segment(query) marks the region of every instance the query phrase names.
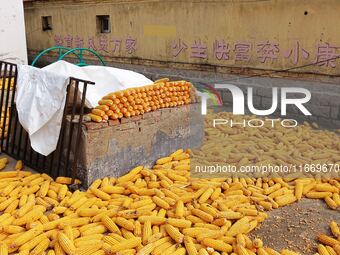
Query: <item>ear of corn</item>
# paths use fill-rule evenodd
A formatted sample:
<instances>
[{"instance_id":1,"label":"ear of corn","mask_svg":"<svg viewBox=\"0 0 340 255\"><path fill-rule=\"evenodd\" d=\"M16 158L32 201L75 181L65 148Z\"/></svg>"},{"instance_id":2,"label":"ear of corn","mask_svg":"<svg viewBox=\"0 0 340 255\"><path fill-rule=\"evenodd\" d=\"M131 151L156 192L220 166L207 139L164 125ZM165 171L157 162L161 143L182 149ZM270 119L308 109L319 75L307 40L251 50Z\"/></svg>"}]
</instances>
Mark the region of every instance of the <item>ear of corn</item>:
<instances>
[{"instance_id":1,"label":"ear of corn","mask_svg":"<svg viewBox=\"0 0 340 255\"><path fill-rule=\"evenodd\" d=\"M93 114L89 114L90 117L93 122L98 122L98 123L103 121L103 118L100 116Z\"/></svg>"},{"instance_id":2,"label":"ear of corn","mask_svg":"<svg viewBox=\"0 0 340 255\"><path fill-rule=\"evenodd\" d=\"M103 215L101 219L104 225L107 229L113 233L119 233L120 235L120 230L113 220L108 217L107 215Z\"/></svg>"},{"instance_id":3,"label":"ear of corn","mask_svg":"<svg viewBox=\"0 0 340 255\"><path fill-rule=\"evenodd\" d=\"M339 238L340 236L340 229L338 224L336 223L338 222L332 221L330 224L330 228L333 235L337 238Z\"/></svg>"},{"instance_id":4,"label":"ear of corn","mask_svg":"<svg viewBox=\"0 0 340 255\"><path fill-rule=\"evenodd\" d=\"M111 252L114 253L119 251L128 249L132 249L136 247L141 244L141 238L137 237L133 238L127 239L118 244L112 246L111 248Z\"/></svg>"},{"instance_id":5,"label":"ear of corn","mask_svg":"<svg viewBox=\"0 0 340 255\"><path fill-rule=\"evenodd\" d=\"M80 255L90 255L94 254L101 249L105 245L101 242L97 242L99 243L90 246L86 246L80 247L76 249L75 254ZM108 251L109 253L109 250Z\"/></svg>"},{"instance_id":6,"label":"ear of corn","mask_svg":"<svg viewBox=\"0 0 340 255\"><path fill-rule=\"evenodd\" d=\"M60 232L59 231L58 238L58 242L63 250L66 254L70 255L74 254L74 253L76 249L73 243L64 233Z\"/></svg>"},{"instance_id":7,"label":"ear of corn","mask_svg":"<svg viewBox=\"0 0 340 255\"><path fill-rule=\"evenodd\" d=\"M8 249L8 247L6 243L0 243L0 254L3 255L8 255L9 254Z\"/></svg>"},{"instance_id":8,"label":"ear of corn","mask_svg":"<svg viewBox=\"0 0 340 255\"><path fill-rule=\"evenodd\" d=\"M132 231L134 228L134 224L130 221L129 221L126 219L121 217L117 217L115 220L115 223L119 226L128 230Z\"/></svg>"},{"instance_id":9,"label":"ear of corn","mask_svg":"<svg viewBox=\"0 0 340 255\"><path fill-rule=\"evenodd\" d=\"M329 236L324 234L320 234L319 236L318 234L318 238L319 242L325 245L333 246L338 245L340 244L340 241L337 240Z\"/></svg>"},{"instance_id":10,"label":"ear of corn","mask_svg":"<svg viewBox=\"0 0 340 255\"><path fill-rule=\"evenodd\" d=\"M231 252L232 250L232 246L226 243L221 240L217 240L210 238L207 238L203 239L202 243L208 247L214 248L215 250L223 252Z\"/></svg>"},{"instance_id":11,"label":"ear of corn","mask_svg":"<svg viewBox=\"0 0 340 255\"><path fill-rule=\"evenodd\" d=\"M38 255L44 253L47 249L49 247L50 241L48 238L43 239L33 250L32 250L30 254L34 255Z\"/></svg>"},{"instance_id":12,"label":"ear of corn","mask_svg":"<svg viewBox=\"0 0 340 255\"><path fill-rule=\"evenodd\" d=\"M56 178L56 183L65 184L67 185L72 184L72 179L73 178L60 176ZM81 184L80 180L76 179L74 181L75 184Z\"/></svg>"},{"instance_id":13,"label":"ear of corn","mask_svg":"<svg viewBox=\"0 0 340 255\"><path fill-rule=\"evenodd\" d=\"M22 170L23 168L23 161L22 160L18 160L15 166L15 170Z\"/></svg>"},{"instance_id":14,"label":"ear of corn","mask_svg":"<svg viewBox=\"0 0 340 255\"><path fill-rule=\"evenodd\" d=\"M40 225L38 225L38 226L29 230L28 231L21 234L16 238L12 242L9 246L11 248L15 248L15 249L19 248L19 247L27 242L36 236L42 233L43 229L44 228Z\"/></svg>"},{"instance_id":15,"label":"ear of corn","mask_svg":"<svg viewBox=\"0 0 340 255\"><path fill-rule=\"evenodd\" d=\"M152 234L151 223L151 221L145 221L143 227L143 240L142 240L144 245L145 245L149 242L148 241Z\"/></svg>"},{"instance_id":16,"label":"ear of corn","mask_svg":"<svg viewBox=\"0 0 340 255\"><path fill-rule=\"evenodd\" d=\"M26 243L24 245L20 246L19 251L31 250L44 240L47 237L45 233L44 233L42 234L41 234L32 239Z\"/></svg>"},{"instance_id":17,"label":"ear of corn","mask_svg":"<svg viewBox=\"0 0 340 255\"><path fill-rule=\"evenodd\" d=\"M169 236L177 243L182 243L184 239L184 235L178 230L179 229L169 224L166 224L165 227L165 229Z\"/></svg>"}]
</instances>

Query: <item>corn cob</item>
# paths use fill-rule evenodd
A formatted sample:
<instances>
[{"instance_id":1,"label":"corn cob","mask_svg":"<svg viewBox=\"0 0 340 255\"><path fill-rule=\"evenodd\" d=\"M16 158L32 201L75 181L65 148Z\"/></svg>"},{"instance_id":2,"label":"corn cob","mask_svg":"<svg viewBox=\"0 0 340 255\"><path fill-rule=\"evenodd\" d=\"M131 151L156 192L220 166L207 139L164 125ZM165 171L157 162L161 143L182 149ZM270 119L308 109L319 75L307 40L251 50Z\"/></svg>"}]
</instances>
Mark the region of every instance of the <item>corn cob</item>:
<instances>
[{"instance_id":1,"label":"corn cob","mask_svg":"<svg viewBox=\"0 0 340 255\"><path fill-rule=\"evenodd\" d=\"M335 237L339 237L340 235L340 230L338 224L334 221L333 220L330 224L330 228L332 233Z\"/></svg>"},{"instance_id":2,"label":"corn cob","mask_svg":"<svg viewBox=\"0 0 340 255\"><path fill-rule=\"evenodd\" d=\"M118 244L113 245L111 248L111 252L114 253L122 250L135 248L136 247L141 244L141 238L137 237L133 238L132 238L125 240Z\"/></svg>"},{"instance_id":3,"label":"corn cob","mask_svg":"<svg viewBox=\"0 0 340 255\"><path fill-rule=\"evenodd\" d=\"M58 242L60 245L62 249L66 254L71 255L75 252L76 249L72 241L63 233L59 232L58 235Z\"/></svg>"},{"instance_id":4,"label":"corn cob","mask_svg":"<svg viewBox=\"0 0 340 255\"><path fill-rule=\"evenodd\" d=\"M148 239L151 237L152 233L151 225L151 221L146 221L145 223L144 221L143 229L143 233L142 237L143 235L142 241L145 246L148 242Z\"/></svg>"},{"instance_id":5,"label":"corn cob","mask_svg":"<svg viewBox=\"0 0 340 255\"><path fill-rule=\"evenodd\" d=\"M108 217L107 215L103 215L101 218L101 220L106 228L111 232L114 233L119 233L120 235L120 231L118 227L113 220Z\"/></svg>"},{"instance_id":6,"label":"corn cob","mask_svg":"<svg viewBox=\"0 0 340 255\"><path fill-rule=\"evenodd\" d=\"M333 246L338 245L340 244L340 241L337 240L331 237L324 234L319 234L318 237L319 242L320 242L325 245Z\"/></svg>"},{"instance_id":7,"label":"corn cob","mask_svg":"<svg viewBox=\"0 0 340 255\"><path fill-rule=\"evenodd\" d=\"M43 229L44 228L40 225L38 225L38 226L29 230L28 231L21 234L14 240L13 241L9 246L9 248L19 248L19 247L27 242L36 236L42 233Z\"/></svg>"},{"instance_id":8,"label":"corn cob","mask_svg":"<svg viewBox=\"0 0 340 255\"><path fill-rule=\"evenodd\" d=\"M38 255L43 253L47 250L48 246L49 248L50 240L47 238L44 239L29 253L33 255Z\"/></svg>"},{"instance_id":9,"label":"corn cob","mask_svg":"<svg viewBox=\"0 0 340 255\"><path fill-rule=\"evenodd\" d=\"M8 255L9 254L8 249L8 248L7 244L3 243L1 243L0 246L0 254L3 255Z\"/></svg>"},{"instance_id":10,"label":"corn cob","mask_svg":"<svg viewBox=\"0 0 340 255\"><path fill-rule=\"evenodd\" d=\"M174 241L178 243L182 243L184 238L184 235L176 228L169 224L166 224L165 227L165 229L168 234Z\"/></svg>"}]
</instances>

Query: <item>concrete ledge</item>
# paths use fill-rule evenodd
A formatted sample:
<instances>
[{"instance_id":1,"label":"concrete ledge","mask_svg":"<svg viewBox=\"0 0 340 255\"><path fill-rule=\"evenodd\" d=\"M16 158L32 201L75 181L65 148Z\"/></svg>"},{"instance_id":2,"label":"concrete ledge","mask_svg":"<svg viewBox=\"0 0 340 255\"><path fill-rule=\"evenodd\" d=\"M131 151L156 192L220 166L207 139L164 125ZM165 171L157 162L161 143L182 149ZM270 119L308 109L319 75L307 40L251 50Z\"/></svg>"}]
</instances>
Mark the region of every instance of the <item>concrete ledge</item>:
<instances>
[{"instance_id":1,"label":"concrete ledge","mask_svg":"<svg viewBox=\"0 0 340 255\"><path fill-rule=\"evenodd\" d=\"M123 119L120 121L110 121L107 123L84 123L80 147L78 176L86 187L92 183L95 179L110 176L118 177L126 173L136 166L141 165L150 166L159 158L167 155L179 148L192 148L199 147L203 139L204 132L203 117L200 111L200 104L191 104L179 107L162 109L133 118Z\"/></svg>"}]
</instances>

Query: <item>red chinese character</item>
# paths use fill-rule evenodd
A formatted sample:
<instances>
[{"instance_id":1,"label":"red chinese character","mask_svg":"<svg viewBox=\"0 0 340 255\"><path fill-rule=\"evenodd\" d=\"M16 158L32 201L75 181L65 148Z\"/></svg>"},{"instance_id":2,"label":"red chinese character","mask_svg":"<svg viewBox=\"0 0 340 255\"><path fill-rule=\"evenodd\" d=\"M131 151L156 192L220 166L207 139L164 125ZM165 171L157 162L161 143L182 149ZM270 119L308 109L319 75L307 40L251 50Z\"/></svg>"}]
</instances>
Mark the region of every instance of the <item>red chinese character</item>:
<instances>
[{"instance_id":1,"label":"red chinese character","mask_svg":"<svg viewBox=\"0 0 340 255\"><path fill-rule=\"evenodd\" d=\"M207 51L206 53L207 48L206 44L200 42L199 40L198 42L195 40L191 47L191 58L199 58L206 59L207 57Z\"/></svg>"},{"instance_id":2,"label":"red chinese character","mask_svg":"<svg viewBox=\"0 0 340 255\"><path fill-rule=\"evenodd\" d=\"M271 60L272 62L278 58L279 48L279 44L277 43L272 43L268 41L260 43L257 45L258 49L257 48L258 59L262 62L260 63L264 63L268 60Z\"/></svg>"},{"instance_id":3,"label":"red chinese character","mask_svg":"<svg viewBox=\"0 0 340 255\"><path fill-rule=\"evenodd\" d=\"M73 36L69 34L66 36L65 35L65 39L64 37L66 43L66 47L68 48L72 48L73 44Z\"/></svg>"},{"instance_id":4,"label":"red chinese character","mask_svg":"<svg viewBox=\"0 0 340 255\"><path fill-rule=\"evenodd\" d=\"M301 56L300 57L300 53L304 59L308 59L310 54L303 48L300 46L300 42L298 41L296 41L294 47L288 51L283 54L285 58L291 58L292 56L293 60L292 61L294 65L298 64L299 61Z\"/></svg>"},{"instance_id":5,"label":"red chinese character","mask_svg":"<svg viewBox=\"0 0 340 255\"><path fill-rule=\"evenodd\" d=\"M340 54L337 54L337 49L339 49L340 47L337 47L329 44L329 43L326 43L322 44L318 44L317 47L317 54L316 59L314 63L320 65L318 66L323 66L335 68L336 66L336 61Z\"/></svg>"},{"instance_id":6,"label":"red chinese character","mask_svg":"<svg viewBox=\"0 0 340 255\"><path fill-rule=\"evenodd\" d=\"M214 49L214 53L215 57L219 60L229 60L229 52L230 52L228 43L227 42L226 44L224 40L221 41L215 40L213 47Z\"/></svg>"},{"instance_id":7,"label":"red chinese character","mask_svg":"<svg viewBox=\"0 0 340 255\"><path fill-rule=\"evenodd\" d=\"M54 42L56 46L63 46L63 39L61 35L55 35L54 38Z\"/></svg>"},{"instance_id":8,"label":"red chinese character","mask_svg":"<svg viewBox=\"0 0 340 255\"><path fill-rule=\"evenodd\" d=\"M82 38L78 36L77 35L74 39L75 47L79 48L83 48L84 46L84 42L83 38Z\"/></svg>"},{"instance_id":9,"label":"red chinese character","mask_svg":"<svg viewBox=\"0 0 340 255\"><path fill-rule=\"evenodd\" d=\"M96 51L97 49L95 45L95 42L93 37L89 37L91 38L88 38L88 48L93 50Z\"/></svg>"},{"instance_id":10,"label":"red chinese character","mask_svg":"<svg viewBox=\"0 0 340 255\"><path fill-rule=\"evenodd\" d=\"M116 39L116 38L110 41L113 43L113 50L112 50L114 54L116 53L120 53L121 49L121 45L122 41L121 39Z\"/></svg>"},{"instance_id":11,"label":"red chinese character","mask_svg":"<svg viewBox=\"0 0 340 255\"><path fill-rule=\"evenodd\" d=\"M172 50L172 55L173 57L177 57L181 52L186 50L188 47L186 43L185 43L180 39L177 41L172 42L171 46Z\"/></svg>"},{"instance_id":12,"label":"red chinese character","mask_svg":"<svg viewBox=\"0 0 340 255\"><path fill-rule=\"evenodd\" d=\"M107 37L105 36L103 36L99 38L99 51L101 51L108 52L108 48L109 42Z\"/></svg>"},{"instance_id":13,"label":"red chinese character","mask_svg":"<svg viewBox=\"0 0 340 255\"><path fill-rule=\"evenodd\" d=\"M244 61L249 62L251 58L250 52L251 50L251 44L247 42L237 42L235 45L234 51L235 53L235 61Z\"/></svg>"},{"instance_id":14,"label":"red chinese character","mask_svg":"<svg viewBox=\"0 0 340 255\"><path fill-rule=\"evenodd\" d=\"M134 53L136 50L136 39L132 38L133 37L128 37L125 42L125 48L127 53L130 54Z\"/></svg>"}]
</instances>

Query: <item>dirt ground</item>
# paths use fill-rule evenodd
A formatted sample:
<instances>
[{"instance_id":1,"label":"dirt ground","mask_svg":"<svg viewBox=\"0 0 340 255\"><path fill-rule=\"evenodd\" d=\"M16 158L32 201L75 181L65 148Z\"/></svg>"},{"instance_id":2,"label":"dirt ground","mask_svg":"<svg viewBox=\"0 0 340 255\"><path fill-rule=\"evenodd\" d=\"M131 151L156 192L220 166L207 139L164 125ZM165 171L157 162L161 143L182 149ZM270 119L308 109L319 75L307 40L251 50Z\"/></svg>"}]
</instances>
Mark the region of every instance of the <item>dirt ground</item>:
<instances>
[{"instance_id":1,"label":"dirt ground","mask_svg":"<svg viewBox=\"0 0 340 255\"><path fill-rule=\"evenodd\" d=\"M251 236L261 238L266 246L268 246L278 251L282 249L287 248L299 252L303 255L312 255L316 253L317 239L317 235L321 233L330 233L329 226L330 221L334 220L340 223L340 210L330 210L322 200L302 199L297 203L274 210L268 213L269 217L256 230L251 233Z\"/></svg>"}]
</instances>

